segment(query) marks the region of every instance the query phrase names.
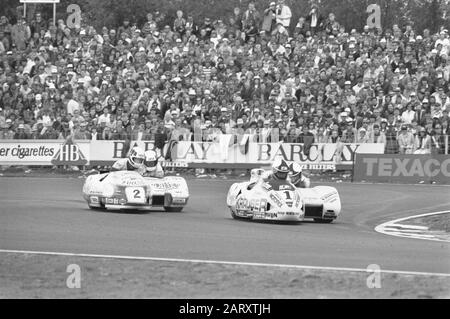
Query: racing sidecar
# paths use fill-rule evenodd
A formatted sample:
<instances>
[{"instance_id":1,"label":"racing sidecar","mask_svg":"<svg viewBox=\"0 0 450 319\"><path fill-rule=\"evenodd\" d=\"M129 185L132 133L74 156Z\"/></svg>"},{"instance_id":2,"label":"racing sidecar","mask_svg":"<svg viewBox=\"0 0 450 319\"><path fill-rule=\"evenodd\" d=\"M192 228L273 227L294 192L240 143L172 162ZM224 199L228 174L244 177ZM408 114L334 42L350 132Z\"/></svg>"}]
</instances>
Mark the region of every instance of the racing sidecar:
<instances>
[{"instance_id":1,"label":"racing sidecar","mask_svg":"<svg viewBox=\"0 0 450 319\"><path fill-rule=\"evenodd\" d=\"M83 196L90 208L95 208L115 210L148 210L154 208L158 208L170 212L181 212L188 202L189 196L189 192L187 184L183 178L179 177L152 178L142 177L139 173L131 171L117 171L101 174L91 175L87 177L82 190Z\"/></svg>"}]
</instances>

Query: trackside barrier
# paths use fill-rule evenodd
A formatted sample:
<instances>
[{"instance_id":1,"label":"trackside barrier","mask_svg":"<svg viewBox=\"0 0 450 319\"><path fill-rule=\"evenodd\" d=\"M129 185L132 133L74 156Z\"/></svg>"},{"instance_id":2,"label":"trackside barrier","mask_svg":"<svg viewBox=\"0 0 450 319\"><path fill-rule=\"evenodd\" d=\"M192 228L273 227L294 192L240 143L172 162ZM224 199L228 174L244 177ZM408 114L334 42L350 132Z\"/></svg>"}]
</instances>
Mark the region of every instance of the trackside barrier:
<instances>
[{"instance_id":1,"label":"trackside barrier","mask_svg":"<svg viewBox=\"0 0 450 319\"><path fill-rule=\"evenodd\" d=\"M89 164L90 160L91 141L78 141L74 142L71 140L63 141L65 140L0 140L0 165L31 166L74 165L85 165Z\"/></svg>"},{"instance_id":2,"label":"trackside barrier","mask_svg":"<svg viewBox=\"0 0 450 319\"><path fill-rule=\"evenodd\" d=\"M423 183L427 183L450 184L450 155L439 155L435 154L421 155L401 155L367 154L356 154L353 173L353 181L358 182L402 183L414 184Z\"/></svg>"},{"instance_id":3,"label":"trackside barrier","mask_svg":"<svg viewBox=\"0 0 450 319\"><path fill-rule=\"evenodd\" d=\"M213 142L192 142L184 141L167 143L163 149L158 151L163 158L162 162L165 167L176 167L226 169L248 169L271 164L275 158L283 158L289 162L298 162L307 169L314 170L351 170L356 153L371 153L382 154L384 150L384 144L311 144L306 149L304 144L284 143L257 143L237 142L229 136L224 136ZM70 140L0 140L0 165L30 166L77 165L110 165L120 158L129 147L139 146L147 150L156 148L153 141L133 141L129 143L122 141L74 141Z\"/></svg>"}]
</instances>

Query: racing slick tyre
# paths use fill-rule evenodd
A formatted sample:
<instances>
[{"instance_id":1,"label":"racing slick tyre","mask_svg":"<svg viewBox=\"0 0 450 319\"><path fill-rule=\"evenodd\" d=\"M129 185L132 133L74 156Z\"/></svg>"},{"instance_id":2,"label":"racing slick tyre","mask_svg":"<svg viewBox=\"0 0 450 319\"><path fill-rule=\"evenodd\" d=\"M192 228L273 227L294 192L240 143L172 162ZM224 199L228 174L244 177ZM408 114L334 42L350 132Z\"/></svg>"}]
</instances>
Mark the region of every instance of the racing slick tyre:
<instances>
[{"instance_id":1,"label":"racing slick tyre","mask_svg":"<svg viewBox=\"0 0 450 319\"><path fill-rule=\"evenodd\" d=\"M181 212L183 209L183 207L164 207L164 210L167 212Z\"/></svg>"},{"instance_id":2,"label":"racing slick tyre","mask_svg":"<svg viewBox=\"0 0 450 319\"><path fill-rule=\"evenodd\" d=\"M102 207L93 207L95 206L88 205L89 209L97 211L105 210L105 208L102 204Z\"/></svg>"},{"instance_id":3,"label":"racing slick tyre","mask_svg":"<svg viewBox=\"0 0 450 319\"><path fill-rule=\"evenodd\" d=\"M89 209L98 211L105 210L106 210L105 205L104 203L100 202L100 207L96 206L93 206L88 203L88 205Z\"/></svg>"},{"instance_id":4,"label":"racing slick tyre","mask_svg":"<svg viewBox=\"0 0 450 319\"><path fill-rule=\"evenodd\" d=\"M231 215L233 219L242 221L243 220L248 220L245 218L237 216L233 210L231 210Z\"/></svg>"},{"instance_id":5,"label":"racing slick tyre","mask_svg":"<svg viewBox=\"0 0 450 319\"><path fill-rule=\"evenodd\" d=\"M314 218L314 222L324 224L331 223L335 220L331 219L326 219L318 218Z\"/></svg>"}]
</instances>

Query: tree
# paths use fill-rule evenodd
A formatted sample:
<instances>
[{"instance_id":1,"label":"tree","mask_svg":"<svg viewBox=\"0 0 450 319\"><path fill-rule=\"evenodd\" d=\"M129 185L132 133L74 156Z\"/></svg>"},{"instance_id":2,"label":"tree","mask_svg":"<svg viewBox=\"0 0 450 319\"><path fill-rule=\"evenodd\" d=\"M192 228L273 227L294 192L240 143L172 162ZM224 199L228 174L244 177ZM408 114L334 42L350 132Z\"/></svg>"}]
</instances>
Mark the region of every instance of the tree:
<instances>
[{"instance_id":1,"label":"tree","mask_svg":"<svg viewBox=\"0 0 450 319\"><path fill-rule=\"evenodd\" d=\"M293 15L291 22L293 28L300 16L306 16L309 12L313 2L318 4L321 12L326 17L331 11L335 14L337 19L348 31L353 29L361 30L366 23L367 17L366 9L368 5L374 3L380 5L383 29L392 28L392 24L397 24L401 27L411 23L419 33L426 27L433 31L438 31L439 27L450 22L450 0L312 0L285 0L286 4L290 7ZM261 13L267 6L270 1L242 0L167 0L163 1L157 0L62 0L57 6L58 19L67 17L66 7L70 4L78 4L87 18L95 27L100 28L104 26L110 27L119 25L125 17L129 18L140 25L145 21L147 13L157 11L164 12L168 15L167 21L170 25L175 17L176 10L181 10L187 15L192 15L197 22L202 22L205 16L215 19L228 20L235 7L239 7L242 11L246 10L250 1L254 2L257 8ZM15 21L15 12L19 2L15 0L2 0L2 6L0 6L0 14L6 15ZM27 6L31 10L41 10L48 19L52 16L52 6L43 4Z\"/></svg>"},{"instance_id":2,"label":"tree","mask_svg":"<svg viewBox=\"0 0 450 319\"><path fill-rule=\"evenodd\" d=\"M430 22L429 28L431 32L438 32L440 27L443 23L444 21L443 17L443 13L441 10L441 3L439 3L444 1L434 0L429 4L428 12L429 10L429 24Z\"/></svg>"}]
</instances>

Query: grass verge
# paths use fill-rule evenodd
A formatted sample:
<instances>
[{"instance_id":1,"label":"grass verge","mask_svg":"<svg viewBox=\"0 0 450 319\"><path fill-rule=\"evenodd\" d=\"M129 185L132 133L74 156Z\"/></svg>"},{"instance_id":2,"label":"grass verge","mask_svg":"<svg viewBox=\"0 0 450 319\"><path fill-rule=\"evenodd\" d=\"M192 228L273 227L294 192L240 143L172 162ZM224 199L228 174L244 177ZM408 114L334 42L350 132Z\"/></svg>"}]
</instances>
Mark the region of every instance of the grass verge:
<instances>
[{"instance_id":1,"label":"grass verge","mask_svg":"<svg viewBox=\"0 0 450 319\"><path fill-rule=\"evenodd\" d=\"M369 273L314 270L284 269L273 267L266 267L155 261L141 261L95 258L6 253L0 253L0 298L270 298L440 298L450 298L450 277L443 277L389 274L381 274L381 288L368 289L367 284ZM71 274L67 272L67 266L75 263L81 268L81 289L69 289L66 284L67 279Z\"/></svg>"},{"instance_id":2,"label":"grass verge","mask_svg":"<svg viewBox=\"0 0 450 319\"><path fill-rule=\"evenodd\" d=\"M407 224L414 225L418 225L427 227L432 231L443 231L447 233L450 233L450 212L442 214L421 217L407 220Z\"/></svg>"}]
</instances>

